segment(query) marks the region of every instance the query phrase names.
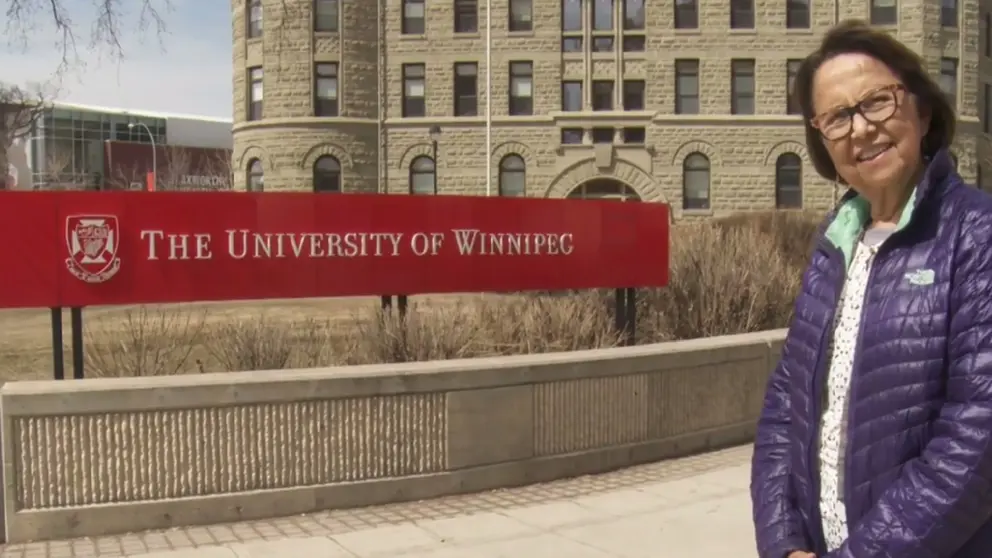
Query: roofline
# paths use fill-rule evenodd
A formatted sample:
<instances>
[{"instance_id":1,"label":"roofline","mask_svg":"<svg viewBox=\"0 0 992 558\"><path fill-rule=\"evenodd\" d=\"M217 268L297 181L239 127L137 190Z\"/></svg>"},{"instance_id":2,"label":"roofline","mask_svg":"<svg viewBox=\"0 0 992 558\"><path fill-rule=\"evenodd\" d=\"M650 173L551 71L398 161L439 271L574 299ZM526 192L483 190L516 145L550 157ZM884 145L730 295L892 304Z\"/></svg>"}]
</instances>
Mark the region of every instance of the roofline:
<instances>
[{"instance_id":1,"label":"roofline","mask_svg":"<svg viewBox=\"0 0 992 558\"><path fill-rule=\"evenodd\" d=\"M174 113L140 110L133 110L98 106L58 101L50 103L53 107L74 110L97 112L118 115L127 115L139 117L169 119L169 118L228 124L233 124L233 119L227 119L197 115Z\"/></svg>"}]
</instances>

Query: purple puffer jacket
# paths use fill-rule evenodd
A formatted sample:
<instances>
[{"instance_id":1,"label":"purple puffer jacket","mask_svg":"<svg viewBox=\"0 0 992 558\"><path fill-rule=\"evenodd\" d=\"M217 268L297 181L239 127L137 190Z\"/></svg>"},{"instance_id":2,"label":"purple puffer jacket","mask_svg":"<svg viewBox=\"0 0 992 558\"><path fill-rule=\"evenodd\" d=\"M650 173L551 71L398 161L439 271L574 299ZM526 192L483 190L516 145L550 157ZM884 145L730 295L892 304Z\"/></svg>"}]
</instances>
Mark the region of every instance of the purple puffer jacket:
<instances>
[{"instance_id":1,"label":"purple puffer jacket","mask_svg":"<svg viewBox=\"0 0 992 558\"><path fill-rule=\"evenodd\" d=\"M846 269L868 208L864 200L849 193L828 220L806 273L780 361L769 382L754 449L751 489L757 544L761 558L782 558L794 550L812 551L819 558L992 558L992 251L992 197L963 183L946 151L934 156L902 215L898 230L881 246L869 278L851 385L843 491L850 535L841 548L827 554L820 521L819 498L818 426L824 400L827 348Z\"/></svg>"}]
</instances>

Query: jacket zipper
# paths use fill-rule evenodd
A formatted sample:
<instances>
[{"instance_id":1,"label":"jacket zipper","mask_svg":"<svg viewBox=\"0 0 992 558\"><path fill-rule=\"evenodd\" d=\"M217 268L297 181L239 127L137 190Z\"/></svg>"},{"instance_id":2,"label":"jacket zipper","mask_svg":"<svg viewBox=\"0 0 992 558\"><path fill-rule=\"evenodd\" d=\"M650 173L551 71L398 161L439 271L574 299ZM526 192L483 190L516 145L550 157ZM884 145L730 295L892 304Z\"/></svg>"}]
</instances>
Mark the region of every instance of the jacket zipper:
<instances>
[{"instance_id":1,"label":"jacket zipper","mask_svg":"<svg viewBox=\"0 0 992 558\"><path fill-rule=\"evenodd\" d=\"M845 267L840 275L840 279L832 307L829 311L820 340L820 345L812 379L812 408L811 419L812 423L811 438L807 446L808 458L812 488L813 512L811 520L816 548L815 554L820 555L826 553L825 540L822 524L820 501L820 473L818 452L819 448L819 435L821 427L822 401L825 386L824 377L829 362L827 358L828 336L832 334L833 324L846 279L847 271ZM843 261L844 257L836 247L824 241L821 246L830 261L839 255Z\"/></svg>"},{"instance_id":2,"label":"jacket zipper","mask_svg":"<svg viewBox=\"0 0 992 558\"><path fill-rule=\"evenodd\" d=\"M852 363L851 383L848 396L847 423L845 429L844 463L842 465L842 470L844 475L842 500L844 504L847 523L849 530L852 524L849 503L849 496L852 492L853 486L851 480L852 476L848 470L853 454L852 449L853 433L855 422L854 408L853 404L857 399L857 384L855 374L859 369L862 353L861 346L863 334L866 308L871 286L882 257L884 248L896 233L893 233L879 244L869 262L869 267L862 306L862 315L859 319L859 325L855 341L854 356Z\"/></svg>"}]
</instances>

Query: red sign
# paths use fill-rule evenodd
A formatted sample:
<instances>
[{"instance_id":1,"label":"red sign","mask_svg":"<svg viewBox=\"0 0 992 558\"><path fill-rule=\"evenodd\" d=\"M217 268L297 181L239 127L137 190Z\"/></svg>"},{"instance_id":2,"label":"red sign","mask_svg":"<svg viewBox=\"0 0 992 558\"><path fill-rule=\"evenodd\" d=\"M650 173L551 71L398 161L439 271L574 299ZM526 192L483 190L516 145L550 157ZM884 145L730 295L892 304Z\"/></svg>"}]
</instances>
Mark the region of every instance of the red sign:
<instances>
[{"instance_id":1,"label":"red sign","mask_svg":"<svg viewBox=\"0 0 992 558\"><path fill-rule=\"evenodd\" d=\"M3 266L0 308L55 307L201 301L499 291L547 290L666 285L668 277L669 210L666 205L653 203L446 196L336 195L303 193L161 192L2 192L0 200L0 256Z\"/></svg>"}]
</instances>

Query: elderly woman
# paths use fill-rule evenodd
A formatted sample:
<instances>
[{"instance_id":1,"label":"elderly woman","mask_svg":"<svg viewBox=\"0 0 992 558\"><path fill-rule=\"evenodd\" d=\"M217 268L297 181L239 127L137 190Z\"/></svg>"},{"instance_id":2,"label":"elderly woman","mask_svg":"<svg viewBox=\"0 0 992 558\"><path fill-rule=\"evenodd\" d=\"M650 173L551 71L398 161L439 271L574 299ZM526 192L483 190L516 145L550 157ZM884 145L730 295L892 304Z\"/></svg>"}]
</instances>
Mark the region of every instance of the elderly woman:
<instances>
[{"instance_id":1,"label":"elderly woman","mask_svg":"<svg viewBox=\"0 0 992 558\"><path fill-rule=\"evenodd\" d=\"M962 183L948 151L955 129L954 111L916 54L885 33L858 22L845 22L832 29L799 69L794 92L803 109L809 155L819 174L850 189L827 219L803 281L781 359L769 380L754 451L751 490L758 551L763 558L992 558L992 197Z\"/></svg>"}]
</instances>

